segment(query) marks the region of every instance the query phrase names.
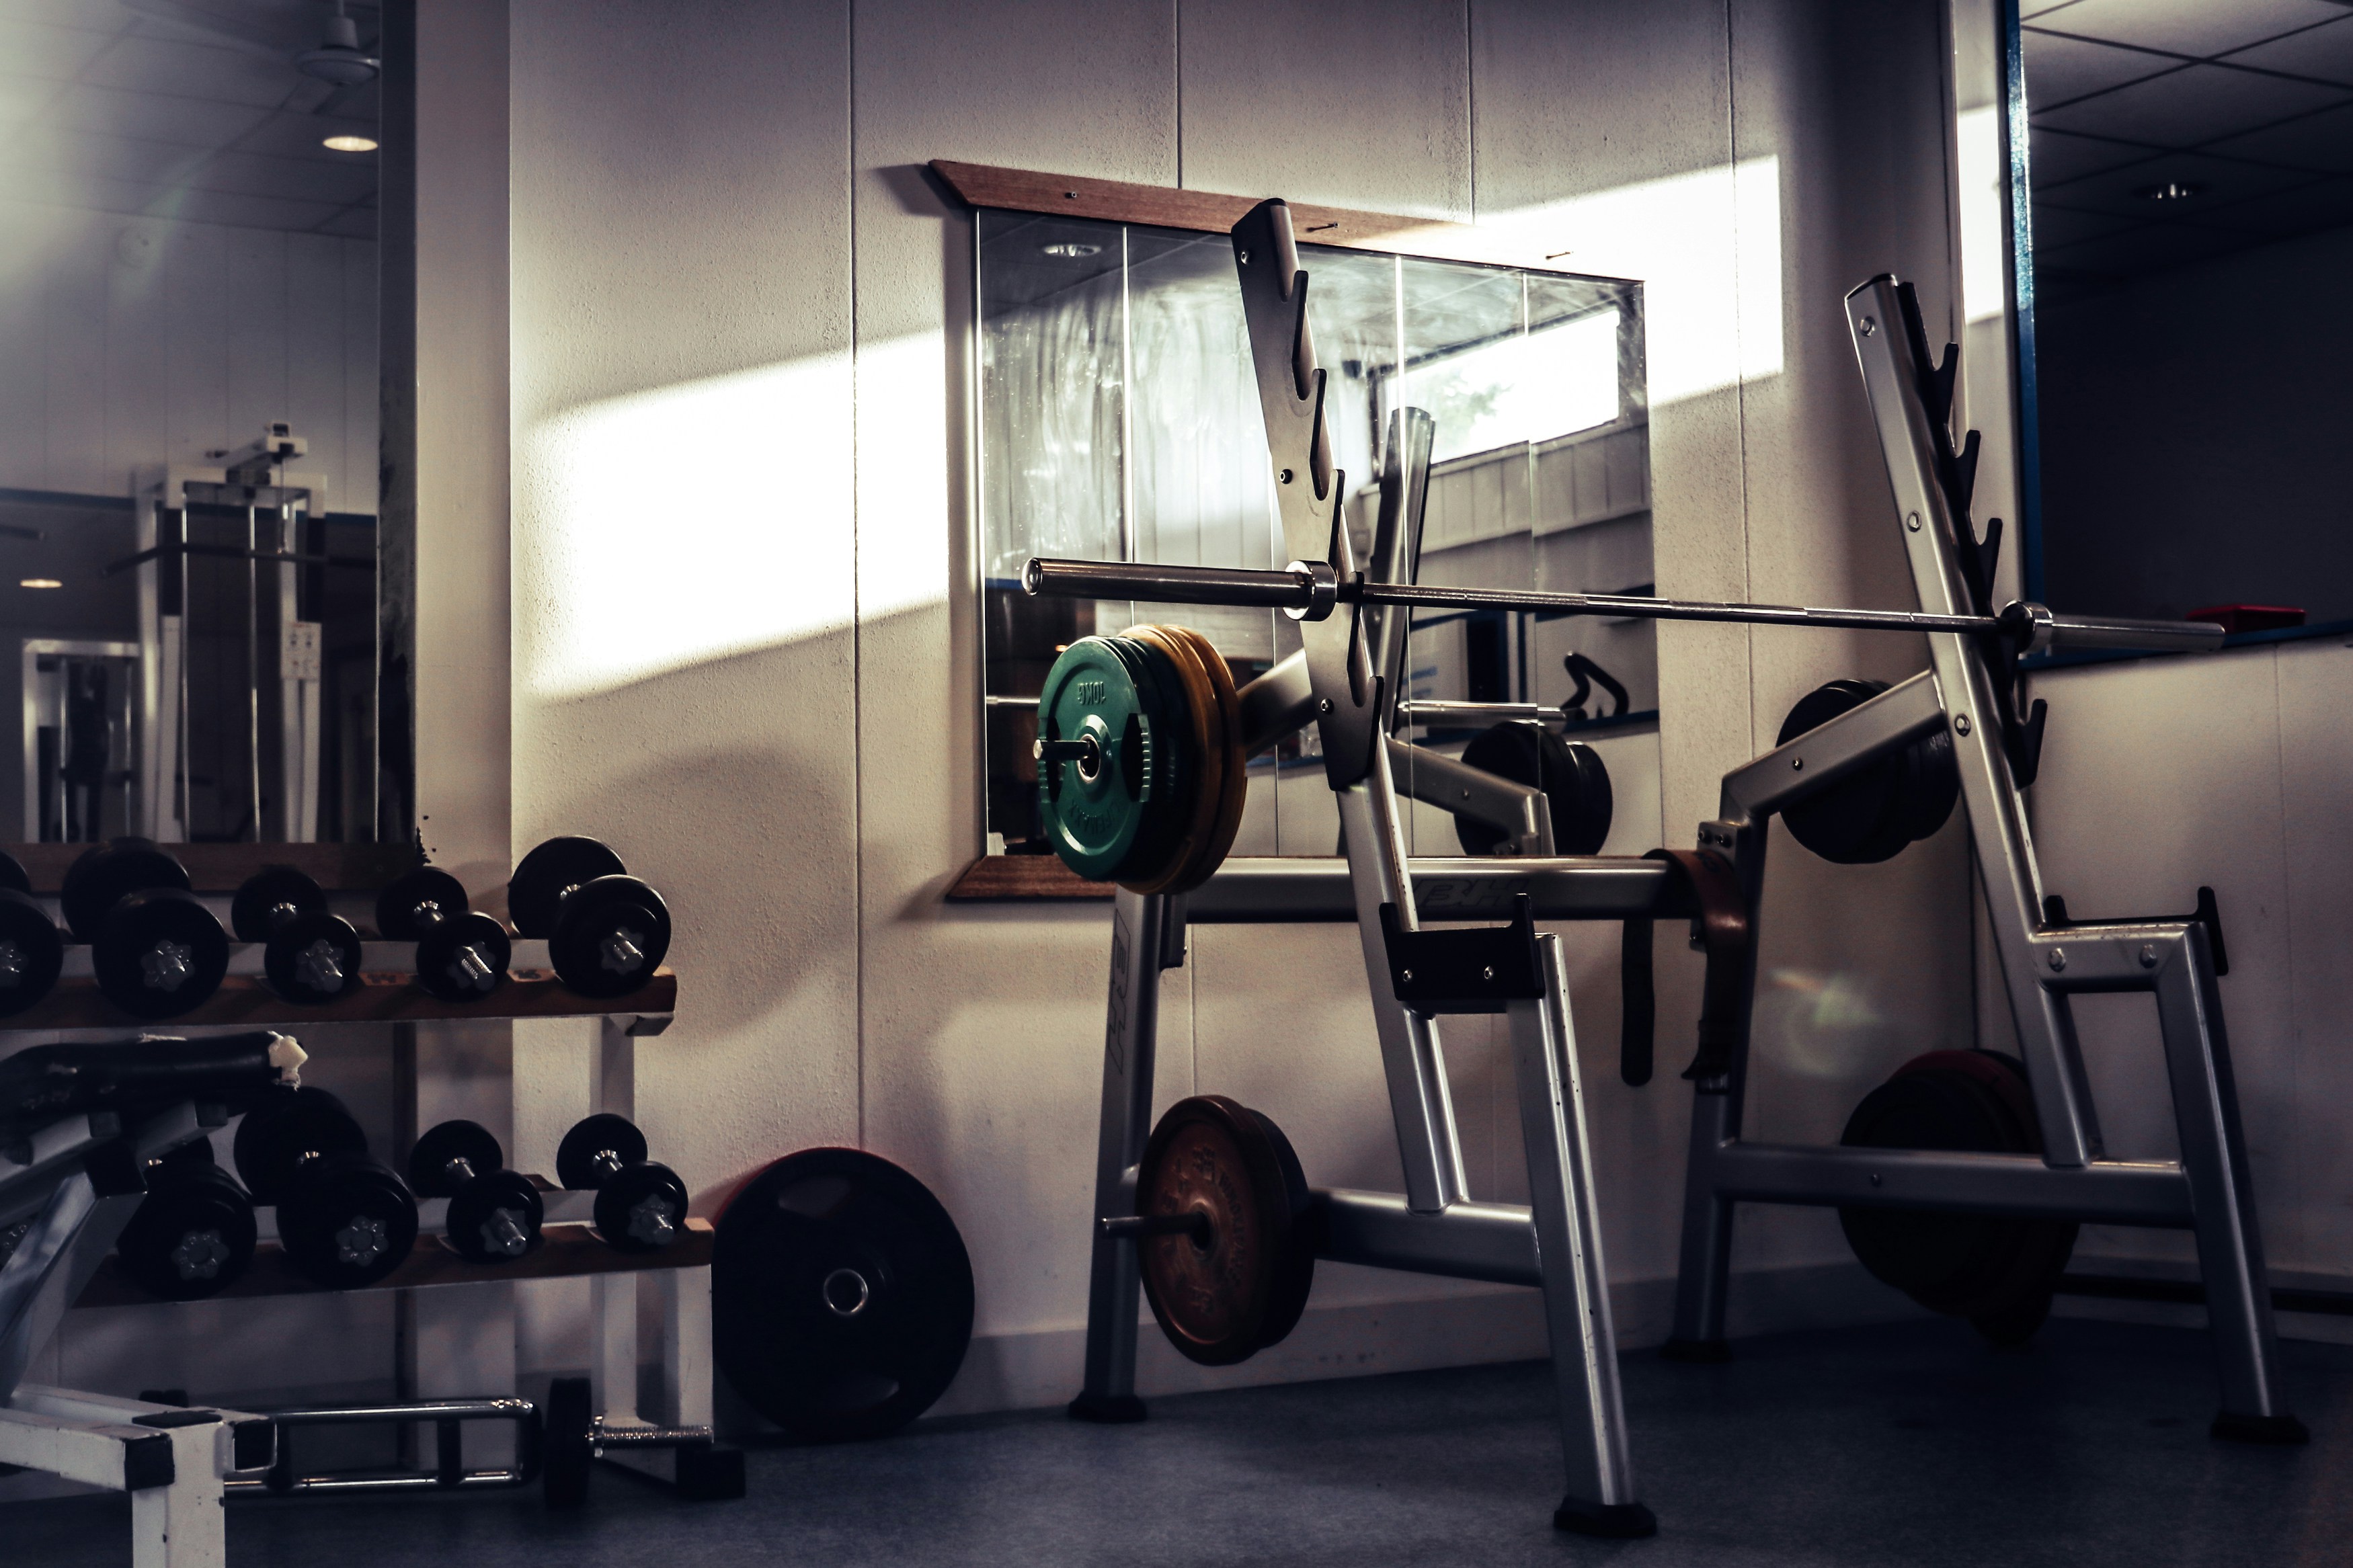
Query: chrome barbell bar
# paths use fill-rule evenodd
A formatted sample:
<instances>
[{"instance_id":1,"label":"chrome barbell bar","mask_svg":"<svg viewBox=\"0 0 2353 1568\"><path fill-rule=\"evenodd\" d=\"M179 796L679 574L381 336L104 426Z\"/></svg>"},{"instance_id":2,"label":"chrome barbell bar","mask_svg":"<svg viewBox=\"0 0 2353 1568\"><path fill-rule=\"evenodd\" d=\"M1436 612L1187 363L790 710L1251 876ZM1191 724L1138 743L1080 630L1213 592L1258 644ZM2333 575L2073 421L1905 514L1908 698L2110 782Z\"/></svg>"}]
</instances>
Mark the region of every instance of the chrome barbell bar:
<instances>
[{"instance_id":1,"label":"chrome barbell bar","mask_svg":"<svg viewBox=\"0 0 2353 1568\"><path fill-rule=\"evenodd\" d=\"M1032 596L1089 597L1282 609L1300 620L1323 620L1338 604L1386 604L1419 607L1539 612L1640 618L2005 637L2023 654L2066 648L2201 652L2219 648L2226 630L2218 623L2060 616L2040 605L2016 601L1993 616L1670 599L1641 596L1338 580L1326 563L1297 562L1280 571L1032 558L1024 568L1023 587Z\"/></svg>"}]
</instances>

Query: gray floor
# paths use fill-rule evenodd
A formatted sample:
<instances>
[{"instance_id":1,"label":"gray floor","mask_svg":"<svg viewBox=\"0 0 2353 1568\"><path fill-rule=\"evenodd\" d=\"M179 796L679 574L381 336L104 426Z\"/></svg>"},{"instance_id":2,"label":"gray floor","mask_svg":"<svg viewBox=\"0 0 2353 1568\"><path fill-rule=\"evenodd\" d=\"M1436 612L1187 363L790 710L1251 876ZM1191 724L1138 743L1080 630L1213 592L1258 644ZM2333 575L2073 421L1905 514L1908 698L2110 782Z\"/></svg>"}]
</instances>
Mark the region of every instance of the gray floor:
<instances>
[{"instance_id":1,"label":"gray floor","mask_svg":"<svg viewBox=\"0 0 2353 1568\"><path fill-rule=\"evenodd\" d=\"M1545 1370L1534 1364L1362 1379L1165 1399L1139 1427L1094 1428L1047 1415L932 1423L876 1445L754 1452L749 1500L687 1506L622 1477L601 1473L585 1514L548 1516L532 1495L233 1503L228 1536L233 1568L370 1568L378 1564L649 1568L762 1563L1310 1563L1366 1568L1402 1563L1845 1564L2346 1564L2353 1552L2353 1359L2335 1349L2291 1344L2293 1396L2315 1439L2303 1449L2246 1447L2209 1439L2213 1384L2202 1333L2074 1321L2053 1323L2028 1352L1993 1352L1958 1325L1933 1321L1744 1342L1733 1364L1694 1368L1631 1355L1625 1376L1637 1471L1662 1529L1652 1542L1600 1544L1555 1533L1557 1451ZM19 1506L0 1519L0 1561L64 1567L128 1561L122 1502L93 1499Z\"/></svg>"}]
</instances>

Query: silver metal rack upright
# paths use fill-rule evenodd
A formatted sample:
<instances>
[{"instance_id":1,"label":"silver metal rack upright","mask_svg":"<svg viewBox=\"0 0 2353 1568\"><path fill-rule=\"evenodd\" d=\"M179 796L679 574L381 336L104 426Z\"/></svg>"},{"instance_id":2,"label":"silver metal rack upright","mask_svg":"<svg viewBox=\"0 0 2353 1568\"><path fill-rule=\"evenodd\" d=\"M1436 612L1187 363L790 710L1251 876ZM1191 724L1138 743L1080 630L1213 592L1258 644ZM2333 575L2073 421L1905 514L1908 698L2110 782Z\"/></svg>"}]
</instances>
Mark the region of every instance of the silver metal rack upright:
<instances>
[{"instance_id":1,"label":"silver metal rack upright","mask_svg":"<svg viewBox=\"0 0 2353 1568\"><path fill-rule=\"evenodd\" d=\"M1384 474L1374 576L1360 573L1334 515L1343 491L1322 424L1322 390L1285 207L1273 201L1255 208L1232 233L1290 567L1276 573L1033 559L1024 579L1030 593L1283 608L1302 622L1303 649L1238 694L1246 753L1313 722L1344 826L1344 859L1229 859L1189 894L1117 892L1114 903L1083 1388L1071 1413L1098 1420L1137 1420L1138 1184L1153 1106L1159 974L1182 963L1187 921L1356 921L1403 1170L1403 1193L1314 1190L1316 1256L1384 1268L1535 1286L1543 1290L1567 1474L1560 1528L1620 1537L1655 1530L1632 1480L1572 1018L1557 937L1535 931L1535 920L1623 920L1647 985L1651 921L1687 918L1707 955L1676 1323L1677 1349L1703 1358L1721 1352L1733 1209L1741 1200L1936 1209L2188 1226L2200 1239L2222 1370L2221 1434L2283 1442L2303 1435L2285 1405L2207 931L2197 919L2077 924L2046 916L2020 793L2032 778L2042 714L2016 708L2016 659L2045 646L2121 646L2192 652L2220 646L2220 626L2059 617L2037 605L1989 604L1992 549L1967 522L1968 469L1946 429L1952 368L1929 365L1909 296L1889 277L1858 288L1847 306L1920 600L1918 610L1852 610L1430 587L1410 582L1410 475ZM1767 1147L1739 1139L1768 818L1939 729L1950 733L2042 1127L2042 1154L2003 1155ZM1394 661L1370 606L1458 602L1472 592L1485 606L1926 633L1931 668L1725 776L1721 816L1699 826L1697 847L1632 858L1554 856L1543 795L1395 739ZM2066 1005L2076 991L2155 991L2183 1136L2179 1163L2104 1158ZM1438 1019L1458 1010L1508 1016L1534 1203L1480 1203L1468 1195ZM1400 782L1447 766L1484 784L1475 812L1507 832L1506 858L1408 858L1399 823ZM1416 976L1416 952L1443 960L1450 943L1486 944L1448 977ZM1650 1078L1648 1030L1626 1035L1621 1075L1636 1085ZM1422 922L1502 918L1508 927L1425 931Z\"/></svg>"}]
</instances>

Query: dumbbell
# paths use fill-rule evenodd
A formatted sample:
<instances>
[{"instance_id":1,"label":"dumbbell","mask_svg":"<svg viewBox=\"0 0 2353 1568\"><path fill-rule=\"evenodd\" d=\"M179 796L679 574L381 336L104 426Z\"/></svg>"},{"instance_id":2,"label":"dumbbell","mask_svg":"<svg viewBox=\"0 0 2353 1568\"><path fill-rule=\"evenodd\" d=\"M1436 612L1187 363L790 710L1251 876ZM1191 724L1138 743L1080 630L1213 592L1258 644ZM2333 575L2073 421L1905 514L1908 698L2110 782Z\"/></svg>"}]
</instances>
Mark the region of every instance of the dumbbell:
<instances>
[{"instance_id":1,"label":"dumbbell","mask_svg":"<svg viewBox=\"0 0 2353 1568\"><path fill-rule=\"evenodd\" d=\"M121 837L84 853L68 870L61 891L61 910L75 940L90 944L99 989L112 1004L136 1017L157 1019L180 1016L200 1005L216 992L228 963L228 937L218 921L191 890L189 875L175 858L145 838Z\"/></svg>"},{"instance_id":2,"label":"dumbbell","mask_svg":"<svg viewBox=\"0 0 2353 1568\"><path fill-rule=\"evenodd\" d=\"M147 1194L115 1243L121 1267L142 1290L164 1300L194 1300L216 1294L243 1274L256 1251L255 1204L244 1187L215 1163L209 1141L198 1137L148 1163Z\"/></svg>"},{"instance_id":3,"label":"dumbbell","mask_svg":"<svg viewBox=\"0 0 2353 1568\"><path fill-rule=\"evenodd\" d=\"M269 867L241 884L231 903L231 928L239 941L264 943L264 973L273 990L282 1000L300 1005L326 1005L350 994L361 985L362 945L352 923L330 912L326 895L314 879L291 867Z\"/></svg>"},{"instance_id":4,"label":"dumbbell","mask_svg":"<svg viewBox=\"0 0 2353 1568\"><path fill-rule=\"evenodd\" d=\"M595 1228L607 1244L624 1252L651 1252L668 1247L681 1236L690 1198L681 1181L669 1167L647 1159L647 1143L642 1132L625 1118L608 1112L591 1115L574 1126L560 1142L556 1160L558 1179L566 1189L595 1189L597 1194L593 1211Z\"/></svg>"},{"instance_id":5,"label":"dumbbell","mask_svg":"<svg viewBox=\"0 0 2353 1568\"><path fill-rule=\"evenodd\" d=\"M377 931L388 940L415 942L417 983L430 995L451 1004L477 1000L496 990L506 979L512 947L506 930L492 916L471 910L463 886L447 871L425 865L406 874L383 889L376 902Z\"/></svg>"},{"instance_id":6,"label":"dumbbell","mask_svg":"<svg viewBox=\"0 0 2353 1568\"><path fill-rule=\"evenodd\" d=\"M0 1016L15 1016L36 1005L52 990L63 964L64 938L54 921L32 894L30 879L23 866L13 857L0 851Z\"/></svg>"},{"instance_id":7,"label":"dumbbell","mask_svg":"<svg viewBox=\"0 0 2353 1568\"><path fill-rule=\"evenodd\" d=\"M276 1092L246 1112L233 1143L234 1161L256 1203L276 1205L280 1237L290 1262L310 1278L331 1288L352 1289L374 1283L393 1272L409 1256L418 1229L416 1198L400 1175L367 1154L364 1132L339 1099L325 1090L307 1086Z\"/></svg>"},{"instance_id":8,"label":"dumbbell","mask_svg":"<svg viewBox=\"0 0 2353 1568\"><path fill-rule=\"evenodd\" d=\"M620 857L597 839L561 836L539 845L521 860L509 882L509 912L520 935L548 940L551 963L566 989L587 997L616 997L639 989L650 980L670 944L671 921L664 900L648 883L628 875Z\"/></svg>"},{"instance_id":9,"label":"dumbbell","mask_svg":"<svg viewBox=\"0 0 2353 1568\"><path fill-rule=\"evenodd\" d=\"M444 1232L450 1246L470 1262L501 1264L520 1258L539 1242L543 1220L543 1204L531 1180L503 1165L502 1151L495 1136L479 1123L457 1119L437 1125L421 1136L410 1153L407 1174L410 1185L420 1196L449 1199Z\"/></svg>"}]
</instances>

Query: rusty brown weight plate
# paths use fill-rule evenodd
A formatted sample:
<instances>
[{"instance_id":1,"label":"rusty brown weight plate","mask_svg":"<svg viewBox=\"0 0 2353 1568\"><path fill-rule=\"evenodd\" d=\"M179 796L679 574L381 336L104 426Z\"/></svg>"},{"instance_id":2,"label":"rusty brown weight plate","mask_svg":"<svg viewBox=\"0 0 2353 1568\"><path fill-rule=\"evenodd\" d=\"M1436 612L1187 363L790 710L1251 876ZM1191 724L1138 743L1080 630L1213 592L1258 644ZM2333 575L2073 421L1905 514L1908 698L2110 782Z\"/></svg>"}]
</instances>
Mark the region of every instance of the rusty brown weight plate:
<instances>
[{"instance_id":1,"label":"rusty brown weight plate","mask_svg":"<svg viewBox=\"0 0 2353 1568\"><path fill-rule=\"evenodd\" d=\"M1205 637L1188 627L1145 625L1130 628L1124 635L1162 653L1177 672L1185 695L1192 753L1199 762L1192 775L1192 796L1177 844L1168 860L1123 882L1138 893L1186 892L1206 881L1226 857L1239 826L1246 785L1238 700L1229 667Z\"/></svg>"},{"instance_id":2,"label":"rusty brown weight plate","mask_svg":"<svg viewBox=\"0 0 2353 1568\"><path fill-rule=\"evenodd\" d=\"M1147 1144L1138 1173L1137 1212L1145 1215L1201 1214L1208 1217L1206 1238L1180 1233L1146 1237L1138 1244L1141 1280L1157 1322L1180 1353L1203 1365L1232 1364L1280 1341L1295 1326L1312 1285L1314 1255L1307 1189L1288 1142L1270 1120L1222 1096L1200 1096L1178 1102L1162 1117Z\"/></svg>"}]
</instances>

